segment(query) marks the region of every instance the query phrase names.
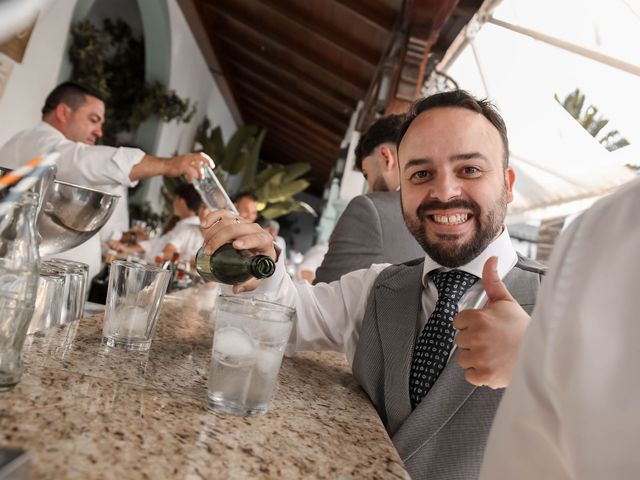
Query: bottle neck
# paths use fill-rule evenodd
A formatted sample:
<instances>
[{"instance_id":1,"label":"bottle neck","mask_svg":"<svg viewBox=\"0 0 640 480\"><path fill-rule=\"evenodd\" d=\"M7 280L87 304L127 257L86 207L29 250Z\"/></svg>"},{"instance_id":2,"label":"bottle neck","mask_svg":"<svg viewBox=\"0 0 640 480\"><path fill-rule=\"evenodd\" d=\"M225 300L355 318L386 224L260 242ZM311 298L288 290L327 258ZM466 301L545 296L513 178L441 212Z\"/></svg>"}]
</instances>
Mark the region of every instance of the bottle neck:
<instances>
[{"instance_id":1,"label":"bottle neck","mask_svg":"<svg viewBox=\"0 0 640 480\"><path fill-rule=\"evenodd\" d=\"M257 255L252 258L249 267L251 274L256 278L261 279L269 277L274 274L275 268L275 263L270 257L262 255Z\"/></svg>"}]
</instances>

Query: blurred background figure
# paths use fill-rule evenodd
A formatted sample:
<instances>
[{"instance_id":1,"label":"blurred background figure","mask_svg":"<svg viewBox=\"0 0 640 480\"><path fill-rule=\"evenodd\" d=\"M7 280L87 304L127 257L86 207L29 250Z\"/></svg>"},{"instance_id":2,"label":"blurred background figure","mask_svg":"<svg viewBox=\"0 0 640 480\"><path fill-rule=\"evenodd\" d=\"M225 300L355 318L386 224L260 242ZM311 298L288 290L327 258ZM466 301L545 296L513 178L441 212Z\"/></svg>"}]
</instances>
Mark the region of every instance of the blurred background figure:
<instances>
[{"instance_id":1,"label":"blurred background figure","mask_svg":"<svg viewBox=\"0 0 640 480\"><path fill-rule=\"evenodd\" d=\"M147 262L156 262L156 257L160 257L164 260L170 260L177 251L185 261L194 258L203 241L203 237L200 231L200 219L199 214L206 214L200 195L191 184L182 184L175 189L172 206L174 215L180 219L173 228L164 234L156 238L142 241L133 245L126 244L120 241L112 241L108 243L109 247L121 253L140 253Z\"/></svg>"},{"instance_id":2,"label":"blurred background figure","mask_svg":"<svg viewBox=\"0 0 640 480\"><path fill-rule=\"evenodd\" d=\"M328 250L328 244L324 243L312 246L304 255L304 258L298 267L298 277L303 280L309 283L313 283L316 271L321 264Z\"/></svg>"},{"instance_id":3,"label":"blurred background figure","mask_svg":"<svg viewBox=\"0 0 640 480\"><path fill-rule=\"evenodd\" d=\"M255 222L258 216L257 203L257 198L254 194L247 192L242 192L235 196L233 202L237 209L240 216L245 219L251 222Z\"/></svg>"}]
</instances>

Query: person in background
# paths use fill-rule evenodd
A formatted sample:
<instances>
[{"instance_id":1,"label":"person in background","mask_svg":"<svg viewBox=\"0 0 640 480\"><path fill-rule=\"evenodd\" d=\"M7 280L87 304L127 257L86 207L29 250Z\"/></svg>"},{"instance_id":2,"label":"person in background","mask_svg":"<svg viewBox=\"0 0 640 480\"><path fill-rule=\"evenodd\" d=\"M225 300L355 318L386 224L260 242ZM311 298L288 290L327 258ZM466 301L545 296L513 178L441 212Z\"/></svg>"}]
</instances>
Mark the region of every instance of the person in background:
<instances>
[{"instance_id":1,"label":"person in background","mask_svg":"<svg viewBox=\"0 0 640 480\"><path fill-rule=\"evenodd\" d=\"M185 175L190 182L192 178L201 176L201 166L212 163L211 159L204 153L190 153L169 158L163 158L148 154L138 148L114 147L95 145L101 136L106 114L104 101L100 93L90 87L72 82L64 82L53 89L46 99L42 109L42 121L32 128L16 133L0 150L0 167L15 168L40 155L56 150L61 154L57 164L57 180L90 187L120 195L119 201L111 218L102 229L103 237L108 238L112 230L123 232L129 229L127 197L127 188L136 185L139 180L159 175L173 177ZM96 235L80 246L55 256L79 261L89 264L91 277L99 271L101 263L101 252L100 237Z\"/></svg>"},{"instance_id":2,"label":"person in background","mask_svg":"<svg viewBox=\"0 0 640 480\"><path fill-rule=\"evenodd\" d=\"M203 237L200 228L200 218L198 214L204 215L202 199L192 184L182 184L174 190L172 206L173 214L180 219L172 229L163 235L153 239L141 241L134 245L129 245L116 241L109 241L108 246L120 253L138 253L144 256L145 261L152 263L158 256L165 260L170 260L175 252L179 253L182 258L186 260L194 258L203 241Z\"/></svg>"},{"instance_id":3,"label":"person in background","mask_svg":"<svg viewBox=\"0 0 640 480\"><path fill-rule=\"evenodd\" d=\"M293 281L286 275L281 255L278 259L271 236L257 225L247 222L224 210L211 213L205 221L205 253L231 241L235 248L268 255L279 263L273 276L262 280L255 293L296 308L296 319L290 342L290 350L333 350L345 353L356 379L370 398L411 476L430 480L477 479L487 438L503 390L471 384L464 379L506 378L516 360L519 341L529 320L545 267L516 253L504 222L508 205L513 199L514 171L508 164L508 137L503 119L491 104L459 90L433 95L417 102L398 133L402 212L409 230L424 249L423 257L399 265L379 264L343 275L338 281L313 285ZM479 326L483 334L473 334L476 324L460 326L469 343L453 348L455 332L452 324L458 311L471 307L485 311ZM482 371L475 377L473 365L486 365L497 372ZM485 358L498 354L502 362L492 363ZM245 291L245 285L236 285L234 291Z\"/></svg>"},{"instance_id":4,"label":"person in background","mask_svg":"<svg viewBox=\"0 0 640 480\"><path fill-rule=\"evenodd\" d=\"M321 264L328 250L328 243L321 243L311 247L305 252L303 261L298 265L298 276L303 280L311 284L313 284L315 278L315 274L318 268Z\"/></svg>"},{"instance_id":5,"label":"person in background","mask_svg":"<svg viewBox=\"0 0 640 480\"><path fill-rule=\"evenodd\" d=\"M235 196L233 202L240 216L250 222L255 222L258 216L257 203L257 198L254 194L247 192L242 192Z\"/></svg>"},{"instance_id":6,"label":"person in background","mask_svg":"<svg viewBox=\"0 0 640 480\"><path fill-rule=\"evenodd\" d=\"M640 203L640 181L635 181L597 203L570 224L554 247L548 274L540 294L532 321L523 339L515 372L496 416L489 438L481 474L483 480L575 479L586 480L639 478L640 463L636 441L639 437L638 402L640 391L637 370L640 360L638 313L640 309L640 258L637 252L640 241L640 224L631 220L638 217L637 210Z\"/></svg>"},{"instance_id":7,"label":"person in background","mask_svg":"<svg viewBox=\"0 0 640 480\"><path fill-rule=\"evenodd\" d=\"M353 198L340 217L329 240L328 250L315 275L315 283L335 281L346 273L363 268L367 268L376 263L399 263L423 256L424 252L403 221L400 197L397 152L395 141L404 117L399 115L389 115L375 121L361 138L355 151L355 163L357 168L363 172L368 184L369 193Z\"/></svg>"}]
</instances>

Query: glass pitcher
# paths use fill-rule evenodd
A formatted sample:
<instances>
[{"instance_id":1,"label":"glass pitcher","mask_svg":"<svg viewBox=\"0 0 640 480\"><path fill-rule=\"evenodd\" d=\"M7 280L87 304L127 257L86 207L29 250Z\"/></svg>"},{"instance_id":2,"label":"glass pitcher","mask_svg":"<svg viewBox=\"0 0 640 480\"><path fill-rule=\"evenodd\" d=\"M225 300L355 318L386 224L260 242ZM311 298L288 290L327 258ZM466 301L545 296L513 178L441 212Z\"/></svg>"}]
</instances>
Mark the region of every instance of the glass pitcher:
<instances>
[{"instance_id":1,"label":"glass pitcher","mask_svg":"<svg viewBox=\"0 0 640 480\"><path fill-rule=\"evenodd\" d=\"M22 351L29 325L33 315L38 283L39 259L35 225L36 213L38 205L38 193L26 192L8 210L6 214L0 216L0 392L11 390L20 380L23 368Z\"/></svg>"}]
</instances>

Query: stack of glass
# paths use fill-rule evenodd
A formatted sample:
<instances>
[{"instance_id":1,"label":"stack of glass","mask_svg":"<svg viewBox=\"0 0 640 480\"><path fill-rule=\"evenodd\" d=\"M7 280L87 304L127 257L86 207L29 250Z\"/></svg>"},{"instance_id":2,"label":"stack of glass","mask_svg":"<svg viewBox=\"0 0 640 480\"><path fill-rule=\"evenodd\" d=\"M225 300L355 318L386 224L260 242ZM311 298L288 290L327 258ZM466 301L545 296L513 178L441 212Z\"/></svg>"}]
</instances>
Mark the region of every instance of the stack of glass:
<instances>
[{"instance_id":1,"label":"stack of glass","mask_svg":"<svg viewBox=\"0 0 640 480\"><path fill-rule=\"evenodd\" d=\"M88 273L89 268L87 264L59 258L43 261L41 270L45 270L64 277L64 290L61 297L62 301L62 305L59 320L53 324L63 324L81 318L83 314L86 298L87 291Z\"/></svg>"}]
</instances>

